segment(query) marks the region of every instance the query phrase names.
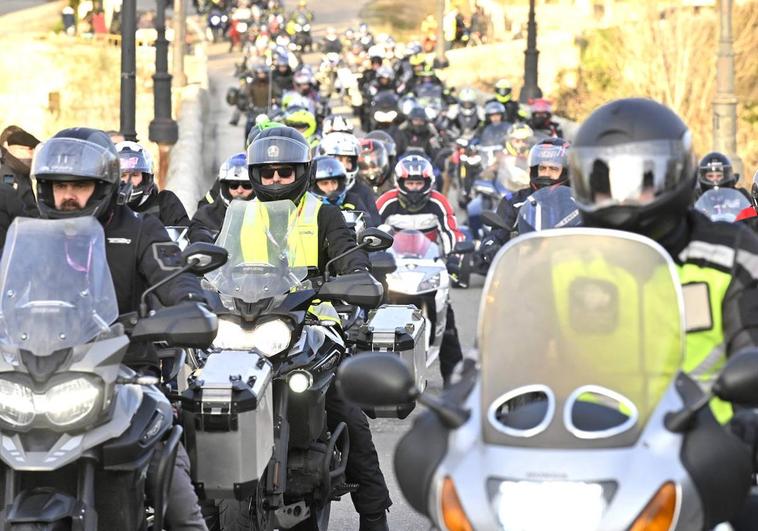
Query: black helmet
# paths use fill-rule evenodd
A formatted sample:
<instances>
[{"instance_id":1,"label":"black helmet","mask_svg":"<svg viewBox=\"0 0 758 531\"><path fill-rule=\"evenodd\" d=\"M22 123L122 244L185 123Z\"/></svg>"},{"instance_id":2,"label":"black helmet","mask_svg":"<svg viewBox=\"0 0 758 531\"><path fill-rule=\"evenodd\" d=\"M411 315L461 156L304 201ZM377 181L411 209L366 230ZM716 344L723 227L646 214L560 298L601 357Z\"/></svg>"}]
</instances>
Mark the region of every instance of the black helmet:
<instances>
[{"instance_id":1,"label":"black helmet","mask_svg":"<svg viewBox=\"0 0 758 531\"><path fill-rule=\"evenodd\" d=\"M312 193L322 198L323 202L327 204L341 205L344 201L347 191L347 177L345 168L340 161L330 156L319 156L314 158L311 164L311 178L312 182L311 189ZM318 186L318 181L336 180L338 184L338 188L332 192L326 193Z\"/></svg>"},{"instance_id":2,"label":"black helmet","mask_svg":"<svg viewBox=\"0 0 758 531\"><path fill-rule=\"evenodd\" d=\"M42 218L57 219L90 215L101 219L108 213L115 202L119 190L120 178L120 167L118 154L113 143L104 131L88 128L69 128L59 132L39 147L33 159L31 174L37 182L38 207ZM81 182L83 181L95 181L95 189L84 208L79 210L56 210L53 192L53 182Z\"/></svg>"},{"instance_id":3,"label":"black helmet","mask_svg":"<svg viewBox=\"0 0 758 531\"><path fill-rule=\"evenodd\" d=\"M309 145L303 135L294 129L286 126L262 130L247 150L247 162L250 179L257 197L262 201L290 200L297 204L308 189L309 180L308 169L311 158ZM290 166L296 178L291 184L280 184L262 185L261 175L273 167Z\"/></svg>"},{"instance_id":4,"label":"black helmet","mask_svg":"<svg viewBox=\"0 0 758 531\"><path fill-rule=\"evenodd\" d=\"M358 159L358 175L361 176L374 186L379 186L383 185L389 175L391 169L387 150L382 141L370 138L364 138L359 141L361 148L361 153Z\"/></svg>"},{"instance_id":5,"label":"black helmet","mask_svg":"<svg viewBox=\"0 0 758 531\"><path fill-rule=\"evenodd\" d=\"M724 187L729 187L734 188L738 179L738 175L733 172L733 168L731 162L728 157L721 153L717 152L711 152L702 158L698 165L698 185L702 192L713 188Z\"/></svg>"},{"instance_id":6,"label":"black helmet","mask_svg":"<svg viewBox=\"0 0 758 531\"><path fill-rule=\"evenodd\" d=\"M423 107L417 106L410 110L407 117L408 119L409 128L416 134L423 134L427 130L428 122L428 117Z\"/></svg>"},{"instance_id":7,"label":"black helmet","mask_svg":"<svg viewBox=\"0 0 758 531\"><path fill-rule=\"evenodd\" d=\"M396 164L397 158L397 151L396 142L390 134L382 130L373 130L364 138L377 140L381 142L386 149L388 157L388 167L385 179L389 177Z\"/></svg>"},{"instance_id":8,"label":"black helmet","mask_svg":"<svg viewBox=\"0 0 758 531\"><path fill-rule=\"evenodd\" d=\"M136 142L130 141L124 141L117 144L116 147L119 157L122 175L134 172L141 172L142 179L139 185L133 186L128 178L122 186L122 189L130 189L128 196L128 202L131 207L137 207L146 201L155 188L152 157L141 145Z\"/></svg>"},{"instance_id":9,"label":"black helmet","mask_svg":"<svg viewBox=\"0 0 758 531\"><path fill-rule=\"evenodd\" d=\"M528 163L530 182L532 189L538 189L559 184L567 184L568 178L568 170L567 155L569 143L562 139L560 143L546 142L541 142L532 147L528 156ZM561 172L557 179L546 176L539 176L539 167L541 164L561 168Z\"/></svg>"},{"instance_id":10,"label":"black helmet","mask_svg":"<svg viewBox=\"0 0 758 531\"><path fill-rule=\"evenodd\" d=\"M611 102L594 111L581 126L569 151L570 180L577 203L586 225L629 230L657 239L664 237L680 223L688 208L692 197L695 173L690 132L682 120L670 109L652 100L632 98Z\"/></svg>"}]
</instances>

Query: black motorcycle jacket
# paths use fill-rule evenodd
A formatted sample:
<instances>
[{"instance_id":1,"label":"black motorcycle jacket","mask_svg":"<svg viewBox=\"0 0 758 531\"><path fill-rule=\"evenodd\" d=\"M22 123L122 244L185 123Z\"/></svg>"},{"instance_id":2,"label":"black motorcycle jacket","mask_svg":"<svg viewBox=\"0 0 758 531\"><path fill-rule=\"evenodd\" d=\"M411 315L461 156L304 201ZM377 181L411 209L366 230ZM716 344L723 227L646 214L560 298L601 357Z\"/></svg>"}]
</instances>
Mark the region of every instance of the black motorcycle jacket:
<instances>
[{"instance_id":1,"label":"black motorcycle jacket","mask_svg":"<svg viewBox=\"0 0 758 531\"><path fill-rule=\"evenodd\" d=\"M15 217L25 216L24 208L24 204L18 196L15 190L6 184L0 184L0 248L4 245L8 230Z\"/></svg>"},{"instance_id":2,"label":"black motorcycle jacket","mask_svg":"<svg viewBox=\"0 0 758 531\"><path fill-rule=\"evenodd\" d=\"M505 103L501 102L506 110L504 120L511 123L522 122L527 121L527 114L521 110L520 104L517 101L511 100ZM496 98L492 98L487 100L484 105L491 102L500 102Z\"/></svg>"},{"instance_id":3,"label":"black motorcycle jacket","mask_svg":"<svg viewBox=\"0 0 758 531\"><path fill-rule=\"evenodd\" d=\"M365 208L368 216L367 225L371 227L376 227L382 222L376 205L376 195L371 188L360 179L357 179L353 186L348 192L346 198L346 202L351 202L351 198L358 198ZM360 210L364 208L356 208Z\"/></svg>"},{"instance_id":4,"label":"black motorcycle jacket","mask_svg":"<svg viewBox=\"0 0 758 531\"><path fill-rule=\"evenodd\" d=\"M222 227L227 208L227 203L219 196L212 204L205 204L198 208L189 225L188 238L191 243L198 242L214 243Z\"/></svg>"},{"instance_id":5,"label":"black motorcycle jacket","mask_svg":"<svg viewBox=\"0 0 758 531\"><path fill-rule=\"evenodd\" d=\"M156 188L155 187L146 199L135 206L129 206L135 211L142 214L152 214L159 218L161 222L164 226L188 226L190 221L186 211L183 205L177 196L172 192L168 190L163 190L158 193Z\"/></svg>"},{"instance_id":6,"label":"black motorcycle jacket","mask_svg":"<svg viewBox=\"0 0 758 531\"><path fill-rule=\"evenodd\" d=\"M15 157L0 145L0 184L5 185L14 191L23 204L26 215L36 217L38 212L37 210L36 199L32 187L32 182L29 174L30 168L24 163Z\"/></svg>"},{"instance_id":7,"label":"black motorcycle jacket","mask_svg":"<svg viewBox=\"0 0 758 531\"><path fill-rule=\"evenodd\" d=\"M322 205L319 210L317 219L318 227L318 237L319 249L326 251L319 254L319 272L323 272L328 261L338 255L357 245L354 231L348 227L338 206L331 205ZM367 253L361 250L350 254L336 263L334 272L343 274L361 270L368 271L370 265Z\"/></svg>"},{"instance_id":8,"label":"black motorcycle jacket","mask_svg":"<svg viewBox=\"0 0 758 531\"><path fill-rule=\"evenodd\" d=\"M396 138L398 156L402 156L409 148L421 148L429 156L430 160L434 159L441 146L438 138L439 134L436 130L433 125L429 124L420 132L414 131L408 122L400 126Z\"/></svg>"}]
</instances>

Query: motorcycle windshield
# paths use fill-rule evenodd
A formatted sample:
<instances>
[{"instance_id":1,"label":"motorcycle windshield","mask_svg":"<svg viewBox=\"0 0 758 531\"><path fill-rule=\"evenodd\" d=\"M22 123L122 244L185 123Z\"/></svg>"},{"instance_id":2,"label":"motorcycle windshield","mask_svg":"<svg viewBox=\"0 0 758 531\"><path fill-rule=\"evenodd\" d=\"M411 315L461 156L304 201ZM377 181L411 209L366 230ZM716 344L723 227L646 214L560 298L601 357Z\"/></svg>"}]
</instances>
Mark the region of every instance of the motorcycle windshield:
<instances>
[{"instance_id":1,"label":"motorcycle windshield","mask_svg":"<svg viewBox=\"0 0 758 531\"><path fill-rule=\"evenodd\" d=\"M17 218L9 229L0 267L0 313L0 344L28 351L37 356L46 357L57 351L86 343L102 332L109 331L109 326L118 316L118 305L106 255L104 234L101 224L93 217L85 216L64 220L43 220Z\"/></svg>"},{"instance_id":2,"label":"motorcycle windshield","mask_svg":"<svg viewBox=\"0 0 758 531\"><path fill-rule=\"evenodd\" d=\"M707 191L701 196L694 205L695 209L703 213L713 221L721 221L734 222L738 214L745 208L750 206L749 200L738 190L731 188L715 188Z\"/></svg>"},{"instance_id":3,"label":"motorcycle windshield","mask_svg":"<svg viewBox=\"0 0 758 531\"><path fill-rule=\"evenodd\" d=\"M224 247L229 253L228 261L224 266L208 274L206 278L220 294L240 299L247 303L252 303L287 293L291 289L299 287L308 274L308 268L304 265L306 253L304 242L296 228L297 222L297 207L290 201L261 202L257 200L249 201L234 200L230 203L216 244Z\"/></svg>"},{"instance_id":4,"label":"motorcycle windshield","mask_svg":"<svg viewBox=\"0 0 758 531\"><path fill-rule=\"evenodd\" d=\"M401 258L420 259L433 259L439 256L439 247L420 231L414 230L401 230L393 235L394 239L390 252L397 257Z\"/></svg>"},{"instance_id":5,"label":"motorcycle windshield","mask_svg":"<svg viewBox=\"0 0 758 531\"><path fill-rule=\"evenodd\" d=\"M538 190L529 196L519 210L518 225L519 234L555 228L572 227L581 225L581 219L570 188L565 186L555 186Z\"/></svg>"},{"instance_id":6,"label":"motorcycle windshield","mask_svg":"<svg viewBox=\"0 0 758 531\"><path fill-rule=\"evenodd\" d=\"M435 84L422 84L416 91L416 98L419 105L425 108L433 108L438 111L443 108L442 101L442 87Z\"/></svg>"},{"instance_id":7,"label":"motorcycle windshield","mask_svg":"<svg viewBox=\"0 0 758 531\"><path fill-rule=\"evenodd\" d=\"M493 146L498 145L502 151L504 145L504 141L508 130L511 124L508 121L495 124L490 124L484 129L480 138L480 146Z\"/></svg>"},{"instance_id":8,"label":"motorcycle windshield","mask_svg":"<svg viewBox=\"0 0 758 531\"><path fill-rule=\"evenodd\" d=\"M544 231L516 238L503 249L491 268L483 294L478 332L482 380L481 397L483 436L487 443L513 446L547 448L599 448L631 446L635 443L681 364L684 343L681 291L673 261L656 243L635 234L607 230L580 228Z\"/></svg>"}]
</instances>

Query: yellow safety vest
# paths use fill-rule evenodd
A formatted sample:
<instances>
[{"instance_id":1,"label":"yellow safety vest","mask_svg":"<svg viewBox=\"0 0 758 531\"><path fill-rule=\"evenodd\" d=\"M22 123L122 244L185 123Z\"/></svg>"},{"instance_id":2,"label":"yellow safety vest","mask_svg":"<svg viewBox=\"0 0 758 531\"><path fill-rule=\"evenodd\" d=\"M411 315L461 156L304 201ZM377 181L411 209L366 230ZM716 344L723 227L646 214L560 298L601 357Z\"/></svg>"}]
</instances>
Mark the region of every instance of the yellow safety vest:
<instances>
[{"instance_id":1,"label":"yellow safety vest","mask_svg":"<svg viewBox=\"0 0 758 531\"><path fill-rule=\"evenodd\" d=\"M322 204L321 200L311 193L306 192L293 214L297 217L292 233L288 235L287 242L289 250L290 267L306 267L319 268L318 213ZM245 262L270 263L269 256L269 243L266 232L261 229L261 224L267 224L268 220L264 218L267 214L265 209L248 209L242 224L240 237L242 252Z\"/></svg>"}]
</instances>

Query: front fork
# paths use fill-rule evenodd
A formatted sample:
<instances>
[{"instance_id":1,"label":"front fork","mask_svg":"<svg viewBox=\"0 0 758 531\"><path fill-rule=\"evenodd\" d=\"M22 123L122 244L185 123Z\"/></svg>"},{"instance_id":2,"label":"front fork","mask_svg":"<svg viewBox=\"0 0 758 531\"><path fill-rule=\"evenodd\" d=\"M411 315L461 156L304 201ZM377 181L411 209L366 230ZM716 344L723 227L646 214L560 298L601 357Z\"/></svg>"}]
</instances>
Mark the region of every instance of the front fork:
<instances>
[{"instance_id":1,"label":"front fork","mask_svg":"<svg viewBox=\"0 0 758 531\"><path fill-rule=\"evenodd\" d=\"M290 426L287 417L289 398L289 389L285 381L272 381L274 395L273 399L274 407L274 450L269 468L270 472L266 476L266 492L272 496L272 505L276 507L283 505L283 496L287 486L287 461L290 433Z\"/></svg>"}]
</instances>

